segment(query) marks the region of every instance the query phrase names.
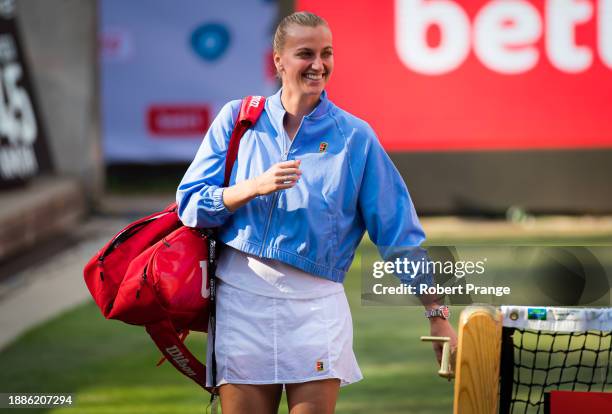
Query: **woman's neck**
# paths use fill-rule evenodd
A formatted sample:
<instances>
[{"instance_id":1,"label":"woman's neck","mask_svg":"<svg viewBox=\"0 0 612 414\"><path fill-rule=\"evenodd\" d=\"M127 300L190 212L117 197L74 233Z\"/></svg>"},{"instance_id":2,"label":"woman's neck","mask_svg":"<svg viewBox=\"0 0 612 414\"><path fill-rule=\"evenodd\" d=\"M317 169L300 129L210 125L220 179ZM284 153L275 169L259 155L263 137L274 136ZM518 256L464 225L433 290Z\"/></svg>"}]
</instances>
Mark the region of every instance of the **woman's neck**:
<instances>
[{"instance_id":1,"label":"woman's neck","mask_svg":"<svg viewBox=\"0 0 612 414\"><path fill-rule=\"evenodd\" d=\"M293 93L289 90L284 88L281 94L281 101L286 113L282 123L290 140L293 140L299 128L302 118L312 112L319 101L320 96L311 96Z\"/></svg>"},{"instance_id":2,"label":"woman's neck","mask_svg":"<svg viewBox=\"0 0 612 414\"><path fill-rule=\"evenodd\" d=\"M311 113L318 103L321 95L316 96L314 95L306 95L295 93L288 89L283 88L281 95L281 101L285 110L290 117L294 117L300 120L303 117Z\"/></svg>"}]
</instances>

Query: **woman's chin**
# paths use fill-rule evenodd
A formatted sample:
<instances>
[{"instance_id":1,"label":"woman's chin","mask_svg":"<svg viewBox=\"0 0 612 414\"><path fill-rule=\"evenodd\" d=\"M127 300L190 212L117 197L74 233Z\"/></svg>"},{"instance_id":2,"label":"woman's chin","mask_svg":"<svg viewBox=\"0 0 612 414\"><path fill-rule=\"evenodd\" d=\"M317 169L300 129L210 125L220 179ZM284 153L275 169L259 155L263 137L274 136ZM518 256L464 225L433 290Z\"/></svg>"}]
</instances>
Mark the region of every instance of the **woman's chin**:
<instances>
[{"instance_id":1,"label":"woman's chin","mask_svg":"<svg viewBox=\"0 0 612 414\"><path fill-rule=\"evenodd\" d=\"M319 82L316 84L309 84L303 85L302 89L305 94L312 95L320 95L324 89L325 85L323 82Z\"/></svg>"}]
</instances>

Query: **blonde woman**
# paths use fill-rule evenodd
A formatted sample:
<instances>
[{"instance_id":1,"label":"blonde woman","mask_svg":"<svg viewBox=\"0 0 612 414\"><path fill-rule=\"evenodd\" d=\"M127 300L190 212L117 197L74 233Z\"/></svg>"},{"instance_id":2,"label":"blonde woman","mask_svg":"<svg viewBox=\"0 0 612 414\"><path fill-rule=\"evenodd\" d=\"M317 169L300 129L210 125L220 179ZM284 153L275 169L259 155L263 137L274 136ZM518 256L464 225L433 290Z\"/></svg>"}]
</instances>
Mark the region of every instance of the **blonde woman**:
<instances>
[{"instance_id":1,"label":"blonde woman","mask_svg":"<svg viewBox=\"0 0 612 414\"><path fill-rule=\"evenodd\" d=\"M240 100L229 102L218 114L178 189L177 198L181 220L190 227L219 227L219 240L225 245L217 267L216 384L219 388L223 413L276 413L284 386L291 414L334 413L339 387L361 380L362 376L352 348L352 320L342 283L365 230L385 258L421 245L424 235L404 182L368 124L334 105L327 96L325 87L334 69L334 54L331 31L326 21L312 13L298 12L283 18L274 35L274 63L282 83L282 89L267 99L264 111L257 123L243 136L228 188L222 188L226 153L232 129L240 107ZM457 338L448 321L433 312L431 320L432 334ZM428 275L417 275L406 283L422 282ZM430 300L425 307L435 310L439 305ZM369 81L374 82L384 73L374 73ZM209 368L212 344L209 334Z\"/></svg>"}]
</instances>

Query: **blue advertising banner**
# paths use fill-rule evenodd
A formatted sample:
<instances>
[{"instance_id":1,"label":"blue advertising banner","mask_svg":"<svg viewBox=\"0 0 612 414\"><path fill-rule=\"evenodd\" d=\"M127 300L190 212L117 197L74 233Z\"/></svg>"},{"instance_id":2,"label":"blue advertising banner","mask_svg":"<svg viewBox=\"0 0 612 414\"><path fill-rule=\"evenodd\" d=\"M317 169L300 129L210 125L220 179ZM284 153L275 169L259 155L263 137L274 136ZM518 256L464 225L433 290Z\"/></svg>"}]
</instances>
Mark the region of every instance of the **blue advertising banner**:
<instances>
[{"instance_id":1,"label":"blue advertising banner","mask_svg":"<svg viewBox=\"0 0 612 414\"><path fill-rule=\"evenodd\" d=\"M191 161L205 132L217 113L227 101L249 95L270 95L278 88L274 73L271 55L271 42L277 14L277 2L257 0L235 2L186 0L150 0L142 1L102 0L100 4L100 22L101 84L104 154L107 163L162 163Z\"/></svg>"}]
</instances>

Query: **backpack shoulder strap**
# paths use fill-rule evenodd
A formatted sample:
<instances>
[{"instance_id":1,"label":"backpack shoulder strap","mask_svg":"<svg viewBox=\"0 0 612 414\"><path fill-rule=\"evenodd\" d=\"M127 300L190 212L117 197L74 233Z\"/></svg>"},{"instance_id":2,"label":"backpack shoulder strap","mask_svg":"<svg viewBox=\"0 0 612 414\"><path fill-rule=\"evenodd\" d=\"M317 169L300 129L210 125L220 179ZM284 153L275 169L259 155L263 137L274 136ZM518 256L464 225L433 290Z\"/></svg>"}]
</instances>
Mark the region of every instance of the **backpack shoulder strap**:
<instances>
[{"instance_id":1,"label":"backpack shoulder strap","mask_svg":"<svg viewBox=\"0 0 612 414\"><path fill-rule=\"evenodd\" d=\"M177 333L171 321L167 318L155 323L145 325L146 330L166 359L181 373L191 379L203 388L210 392L213 391L206 386L206 368L189 350L185 345Z\"/></svg>"},{"instance_id":2,"label":"backpack shoulder strap","mask_svg":"<svg viewBox=\"0 0 612 414\"><path fill-rule=\"evenodd\" d=\"M236 159L241 138L248 129L255 124L263 111L265 104L265 97L261 96L247 96L242 101L239 115L234 126L230 141L226 158L224 182L224 187L228 187L230 176Z\"/></svg>"}]
</instances>

